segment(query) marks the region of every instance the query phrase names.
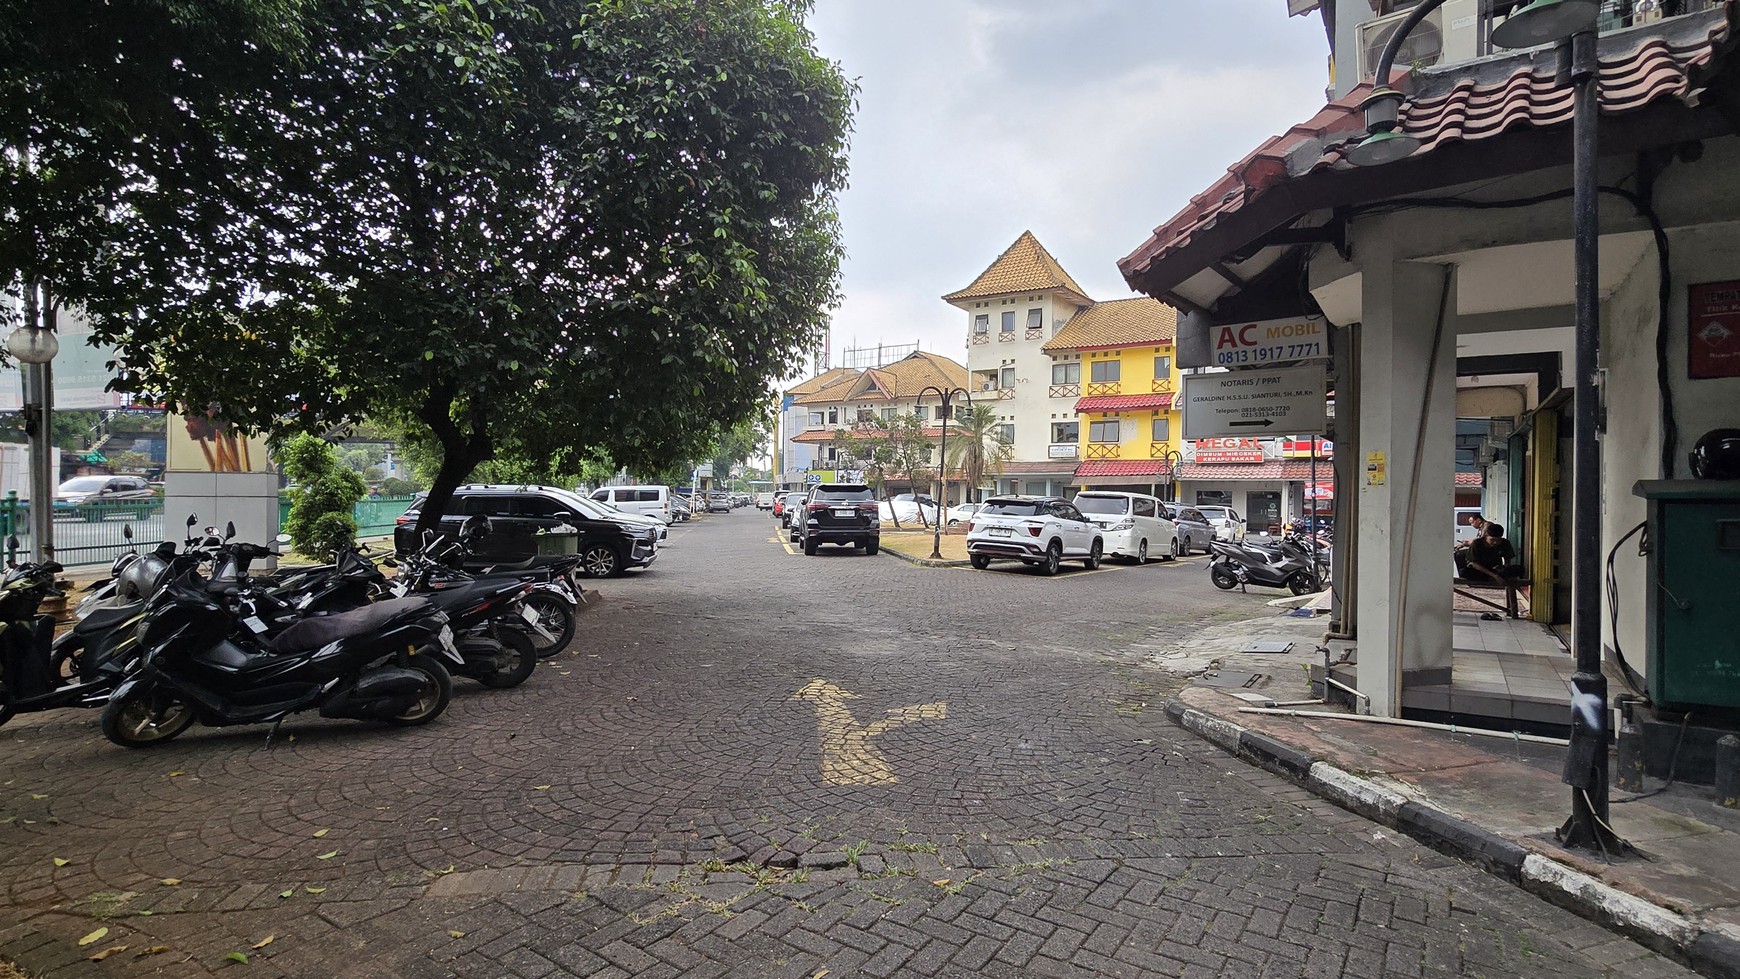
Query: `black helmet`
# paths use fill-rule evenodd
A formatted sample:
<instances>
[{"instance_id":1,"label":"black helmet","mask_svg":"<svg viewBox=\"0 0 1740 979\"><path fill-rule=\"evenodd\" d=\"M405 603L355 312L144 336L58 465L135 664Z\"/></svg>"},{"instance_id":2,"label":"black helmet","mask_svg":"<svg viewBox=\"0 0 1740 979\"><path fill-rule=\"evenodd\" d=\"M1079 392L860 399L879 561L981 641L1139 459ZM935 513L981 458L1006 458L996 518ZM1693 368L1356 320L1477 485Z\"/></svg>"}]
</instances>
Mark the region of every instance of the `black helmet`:
<instances>
[{"instance_id":1,"label":"black helmet","mask_svg":"<svg viewBox=\"0 0 1740 979\"><path fill-rule=\"evenodd\" d=\"M1697 441L1689 456L1690 468L1694 478L1716 480L1740 480L1740 429L1725 428L1710 430Z\"/></svg>"}]
</instances>

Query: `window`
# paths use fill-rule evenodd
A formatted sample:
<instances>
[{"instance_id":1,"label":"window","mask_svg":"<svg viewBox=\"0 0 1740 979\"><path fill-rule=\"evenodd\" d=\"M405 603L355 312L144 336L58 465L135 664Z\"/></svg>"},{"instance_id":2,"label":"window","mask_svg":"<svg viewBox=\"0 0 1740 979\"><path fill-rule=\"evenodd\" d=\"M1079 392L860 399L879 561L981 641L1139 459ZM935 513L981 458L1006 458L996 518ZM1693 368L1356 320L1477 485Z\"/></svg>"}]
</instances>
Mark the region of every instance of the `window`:
<instances>
[{"instance_id":1,"label":"window","mask_svg":"<svg viewBox=\"0 0 1740 979\"><path fill-rule=\"evenodd\" d=\"M895 417L897 409L890 407L881 409L881 416L884 421L890 421Z\"/></svg>"},{"instance_id":2,"label":"window","mask_svg":"<svg viewBox=\"0 0 1740 979\"><path fill-rule=\"evenodd\" d=\"M1157 417L1152 420L1152 441L1157 442L1166 442L1170 440L1169 429L1169 417Z\"/></svg>"},{"instance_id":3,"label":"window","mask_svg":"<svg viewBox=\"0 0 1740 979\"><path fill-rule=\"evenodd\" d=\"M827 414L827 420L828 424L838 424L839 409L835 408L829 408Z\"/></svg>"},{"instance_id":4,"label":"window","mask_svg":"<svg viewBox=\"0 0 1740 979\"><path fill-rule=\"evenodd\" d=\"M1052 385L1080 384L1081 365L1078 361L1069 363L1055 363L1052 368Z\"/></svg>"},{"instance_id":5,"label":"window","mask_svg":"<svg viewBox=\"0 0 1740 979\"><path fill-rule=\"evenodd\" d=\"M979 513L987 515L1019 516L1023 517L1040 515L1043 504L1036 501L1032 501L1016 499L992 499L983 506Z\"/></svg>"},{"instance_id":6,"label":"window","mask_svg":"<svg viewBox=\"0 0 1740 979\"><path fill-rule=\"evenodd\" d=\"M824 415L820 412L810 412L809 415L808 427L813 428L819 428L823 426L824 422Z\"/></svg>"},{"instance_id":7,"label":"window","mask_svg":"<svg viewBox=\"0 0 1740 979\"><path fill-rule=\"evenodd\" d=\"M999 379L999 387L1007 389L1015 387L1016 383L1016 375L1015 368L1011 366L1001 368Z\"/></svg>"},{"instance_id":8,"label":"window","mask_svg":"<svg viewBox=\"0 0 1740 979\"><path fill-rule=\"evenodd\" d=\"M871 409L861 408L856 411L856 421L859 423L865 423L871 421L874 417L874 411Z\"/></svg>"},{"instance_id":9,"label":"window","mask_svg":"<svg viewBox=\"0 0 1740 979\"><path fill-rule=\"evenodd\" d=\"M1026 328L1030 330L1042 329L1043 325L1043 310L1039 308L1030 308L1027 312L1027 319Z\"/></svg>"},{"instance_id":10,"label":"window","mask_svg":"<svg viewBox=\"0 0 1740 979\"><path fill-rule=\"evenodd\" d=\"M1121 362L1114 360L1106 360L1091 363L1090 380L1094 382L1116 382L1120 380Z\"/></svg>"},{"instance_id":11,"label":"window","mask_svg":"<svg viewBox=\"0 0 1740 979\"><path fill-rule=\"evenodd\" d=\"M974 316L973 332L977 334L983 334L988 333L988 327L989 319L988 314L978 314Z\"/></svg>"},{"instance_id":12,"label":"window","mask_svg":"<svg viewBox=\"0 0 1740 979\"><path fill-rule=\"evenodd\" d=\"M1156 517L1156 502L1152 497L1134 497L1133 504L1133 514L1138 517Z\"/></svg>"},{"instance_id":13,"label":"window","mask_svg":"<svg viewBox=\"0 0 1740 979\"><path fill-rule=\"evenodd\" d=\"M929 406L925 405L916 405L913 410L914 417L921 422L928 420Z\"/></svg>"},{"instance_id":14,"label":"window","mask_svg":"<svg viewBox=\"0 0 1740 979\"><path fill-rule=\"evenodd\" d=\"M827 455L826 457L829 463L833 463L837 461L837 448L830 446L827 449Z\"/></svg>"},{"instance_id":15,"label":"window","mask_svg":"<svg viewBox=\"0 0 1740 979\"><path fill-rule=\"evenodd\" d=\"M1116 419L1106 421L1095 421L1090 423L1089 441L1096 443L1116 443L1121 441L1120 434L1120 422Z\"/></svg>"},{"instance_id":16,"label":"window","mask_svg":"<svg viewBox=\"0 0 1740 979\"><path fill-rule=\"evenodd\" d=\"M1005 423L996 427L996 435L999 440L1005 443L1013 443L1014 439L1014 428L1013 424Z\"/></svg>"},{"instance_id":17,"label":"window","mask_svg":"<svg viewBox=\"0 0 1740 979\"><path fill-rule=\"evenodd\" d=\"M1079 441L1079 422L1052 422L1051 427L1051 442L1056 443L1075 443Z\"/></svg>"},{"instance_id":18,"label":"window","mask_svg":"<svg viewBox=\"0 0 1740 979\"><path fill-rule=\"evenodd\" d=\"M552 519L563 510L555 501L541 496L526 495L514 499L518 516Z\"/></svg>"},{"instance_id":19,"label":"window","mask_svg":"<svg viewBox=\"0 0 1740 979\"><path fill-rule=\"evenodd\" d=\"M1077 508L1070 504L1066 503L1058 503L1053 506L1053 513L1060 519L1076 521L1085 521L1083 514Z\"/></svg>"},{"instance_id":20,"label":"window","mask_svg":"<svg viewBox=\"0 0 1740 979\"><path fill-rule=\"evenodd\" d=\"M1001 312L1000 325L1001 332L1006 334L1015 332L1015 314L1013 310Z\"/></svg>"},{"instance_id":21,"label":"window","mask_svg":"<svg viewBox=\"0 0 1740 979\"><path fill-rule=\"evenodd\" d=\"M1170 356L1156 356L1154 359L1154 378L1159 379L1169 378L1171 369L1171 360Z\"/></svg>"},{"instance_id":22,"label":"window","mask_svg":"<svg viewBox=\"0 0 1740 979\"><path fill-rule=\"evenodd\" d=\"M655 489L642 489L635 491L634 495L636 502L660 502L660 492Z\"/></svg>"}]
</instances>

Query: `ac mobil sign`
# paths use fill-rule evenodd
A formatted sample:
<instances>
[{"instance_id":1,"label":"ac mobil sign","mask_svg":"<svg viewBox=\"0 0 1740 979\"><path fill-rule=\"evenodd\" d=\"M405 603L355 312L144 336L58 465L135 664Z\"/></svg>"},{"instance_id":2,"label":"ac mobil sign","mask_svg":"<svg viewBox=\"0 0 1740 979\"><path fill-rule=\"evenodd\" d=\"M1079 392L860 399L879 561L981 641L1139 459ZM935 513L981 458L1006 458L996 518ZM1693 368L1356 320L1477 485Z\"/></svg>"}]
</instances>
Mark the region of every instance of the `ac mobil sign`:
<instances>
[{"instance_id":1,"label":"ac mobil sign","mask_svg":"<svg viewBox=\"0 0 1740 979\"><path fill-rule=\"evenodd\" d=\"M1183 317L1178 329L1176 348L1179 367L1233 367L1274 366L1303 361L1324 360L1331 356L1329 339L1330 327L1322 317L1308 316L1249 322L1213 323L1200 314L1192 313Z\"/></svg>"}]
</instances>

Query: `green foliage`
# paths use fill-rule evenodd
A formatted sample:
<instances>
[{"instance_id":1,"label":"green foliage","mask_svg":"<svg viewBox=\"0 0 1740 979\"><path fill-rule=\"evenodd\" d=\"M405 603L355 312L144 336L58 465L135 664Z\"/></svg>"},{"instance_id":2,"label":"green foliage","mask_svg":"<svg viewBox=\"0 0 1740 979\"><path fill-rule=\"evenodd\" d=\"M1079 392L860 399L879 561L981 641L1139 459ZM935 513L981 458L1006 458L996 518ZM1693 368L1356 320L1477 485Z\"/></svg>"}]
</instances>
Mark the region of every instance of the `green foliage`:
<instances>
[{"instance_id":1,"label":"green foliage","mask_svg":"<svg viewBox=\"0 0 1740 979\"><path fill-rule=\"evenodd\" d=\"M995 409L988 405L980 404L958 412L953 420L948 447L948 466L961 470L971 498L988 480L993 480L1001 474L1005 465L1013 458L1013 446L1002 438L999 429L1000 423Z\"/></svg>"},{"instance_id":2,"label":"green foliage","mask_svg":"<svg viewBox=\"0 0 1740 979\"><path fill-rule=\"evenodd\" d=\"M439 451L424 519L432 522L453 487L494 455L519 465L576 470L589 458L646 471L700 456L732 422L760 412L769 381L788 374L838 301L839 233L833 195L843 186L852 92L837 67L816 53L798 4L771 0L468 0L260 0L303 14L287 37L306 35L320 56L250 61L249 84L215 98L191 77L206 61L178 61L180 35L143 36L165 92L195 88L197 114L169 102L177 127L117 126L141 143L135 180L110 185L82 212L118 215L93 253L63 248L61 295L80 301L128 365L122 384L184 405L215 406L239 428L320 430L360 417L415 419ZM172 172L154 161L184 152L196 165Z\"/></svg>"},{"instance_id":3,"label":"green foliage","mask_svg":"<svg viewBox=\"0 0 1740 979\"><path fill-rule=\"evenodd\" d=\"M284 530L300 553L325 557L354 539L357 530L353 509L368 491L361 475L341 464L333 447L322 439L308 434L298 434L287 440L278 450L280 468L294 485L288 490L292 503Z\"/></svg>"},{"instance_id":4,"label":"green foliage","mask_svg":"<svg viewBox=\"0 0 1740 979\"><path fill-rule=\"evenodd\" d=\"M383 496L395 497L412 495L418 491L420 487L413 481L397 477L388 477L380 481L379 490Z\"/></svg>"},{"instance_id":5,"label":"green foliage","mask_svg":"<svg viewBox=\"0 0 1740 979\"><path fill-rule=\"evenodd\" d=\"M734 468L746 462L764 446L768 439L767 426L768 413L764 410L731 426L723 432L713 447L710 457L717 478L723 481Z\"/></svg>"}]
</instances>

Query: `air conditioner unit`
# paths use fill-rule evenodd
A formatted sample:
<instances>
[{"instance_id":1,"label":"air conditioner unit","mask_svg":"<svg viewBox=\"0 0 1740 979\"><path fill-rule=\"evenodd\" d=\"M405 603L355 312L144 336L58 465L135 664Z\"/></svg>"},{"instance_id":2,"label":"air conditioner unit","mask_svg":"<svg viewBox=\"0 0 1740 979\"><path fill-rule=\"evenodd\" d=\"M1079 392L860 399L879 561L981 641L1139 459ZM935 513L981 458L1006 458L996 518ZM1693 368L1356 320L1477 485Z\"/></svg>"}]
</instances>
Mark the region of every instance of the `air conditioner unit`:
<instances>
[{"instance_id":1,"label":"air conditioner unit","mask_svg":"<svg viewBox=\"0 0 1740 979\"><path fill-rule=\"evenodd\" d=\"M1395 60L1394 67L1400 69L1454 64L1471 60L1479 55L1479 0L1449 0L1431 13L1409 34ZM1356 32L1359 74L1362 79L1373 79L1384 48L1399 25L1412 11L1405 10L1358 25Z\"/></svg>"},{"instance_id":2,"label":"air conditioner unit","mask_svg":"<svg viewBox=\"0 0 1740 979\"><path fill-rule=\"evenodd\" d=\"M982 391L991 391L996 390L996 382L985 382L982 386Z\"/></svg>"}]
</instances>

